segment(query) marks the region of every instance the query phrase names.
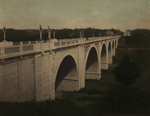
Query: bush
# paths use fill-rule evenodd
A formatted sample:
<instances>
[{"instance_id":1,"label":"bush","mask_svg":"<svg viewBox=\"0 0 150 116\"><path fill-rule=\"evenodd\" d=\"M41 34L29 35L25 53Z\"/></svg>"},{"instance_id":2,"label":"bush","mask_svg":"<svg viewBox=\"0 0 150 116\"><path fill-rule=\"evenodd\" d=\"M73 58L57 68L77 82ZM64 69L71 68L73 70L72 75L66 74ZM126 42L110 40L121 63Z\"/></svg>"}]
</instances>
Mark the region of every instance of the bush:
<instances>
[{"instance_id":1,"label":"bush","mask_svg":"<svg viewBox=\"0 0 150 116\"><path fill-rule=\"evenodd\" d=\"M129 55L125 55L122 60L119 64L115 69L113 72L115 76L116 80L116 81L120 82L124 85L126 86L130 86L137 80L140 75L140 70L136 65L135 63L130 61L130 59Z\"/></svg>"}]
</instances>

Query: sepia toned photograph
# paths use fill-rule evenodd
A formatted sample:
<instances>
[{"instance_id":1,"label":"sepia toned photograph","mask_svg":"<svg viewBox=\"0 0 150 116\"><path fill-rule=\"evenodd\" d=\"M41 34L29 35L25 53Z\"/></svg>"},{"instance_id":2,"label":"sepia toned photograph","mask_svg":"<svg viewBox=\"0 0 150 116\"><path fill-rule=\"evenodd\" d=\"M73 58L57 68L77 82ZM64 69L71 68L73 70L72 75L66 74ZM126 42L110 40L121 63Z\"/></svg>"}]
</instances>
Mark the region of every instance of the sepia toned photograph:
<instances>
[{"instance_id":1,"label":"sepia toned photograph","mask_svg":"<svg viewBox=\"0 0 150 116\"><path fill-rule=\"evenodd\" d=\"M0 116L150 116L150 0L0 0Z\"/></svg>"}]
</instances>

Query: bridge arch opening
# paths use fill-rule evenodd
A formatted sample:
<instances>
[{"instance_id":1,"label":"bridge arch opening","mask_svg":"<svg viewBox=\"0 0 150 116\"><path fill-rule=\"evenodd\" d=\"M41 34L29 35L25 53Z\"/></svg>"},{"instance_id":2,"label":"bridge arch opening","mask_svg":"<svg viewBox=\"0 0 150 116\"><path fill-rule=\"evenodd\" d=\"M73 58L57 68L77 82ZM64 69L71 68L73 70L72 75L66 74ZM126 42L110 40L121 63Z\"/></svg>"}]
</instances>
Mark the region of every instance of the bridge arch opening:
<instances>
[{"instance_id":1,"label":"bridge arch opening","mask_svg":"<svg viewBox=\"0 0 150 116\"><path fill-rule=\"evenodd\" d=\"M79 82L77 72L77 67L75 61L73 57L69 55L70 56L66 56L61 63L58 70L55 83L55 90L58 91L73 91L78 90L79 86Z\"/></svg>"},{"instance_id":2,"label":"bridge arch opening","mask_svg":"<svg viewBox=\"0 0 150 116\"><path fill-rule=\"evenodd\" d=\"M108 64L112 64L112 54L111 43L109 41L108 48Z\"/></svg>"},{"instance_id":3,"label":"bridge arch opening","mask_svg":"<svg viewBox=\"0 0 150 116\"><path fill-rule=\"evenodd\" d=\"M99 66L98 57L96 49L93 47L92 47L89 53L86 64L85 71L85 78L88 79L100 79L100 74L99 69L100 71Z\"/></svg>"},{"instance_id":4,"label":"bridge arch opening","mask_svg":"<svg viewBox=\"0 0 150 116\"><path fill-rule=\"evenodd\" d=\"M106 46L107 45L103 44L101 52L101 69L108 69L108 62L107 59L108 61L107 57Z\"/></svg>"}]
</instances>

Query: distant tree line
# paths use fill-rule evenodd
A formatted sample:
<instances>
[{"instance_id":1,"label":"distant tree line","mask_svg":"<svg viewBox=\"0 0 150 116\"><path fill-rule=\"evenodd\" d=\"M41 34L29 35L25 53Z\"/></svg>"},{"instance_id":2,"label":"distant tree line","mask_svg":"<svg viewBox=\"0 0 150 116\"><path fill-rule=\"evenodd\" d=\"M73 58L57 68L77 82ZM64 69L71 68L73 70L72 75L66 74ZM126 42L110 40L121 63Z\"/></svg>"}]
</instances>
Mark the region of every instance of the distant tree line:
<instances>
[{"instance_id":1,"label":"distant tree line","mask_svg":"<svg viewBox=\"0 0 150 116\"><path fill-rule=\"evenodd\" d=\"M127 30L131 32L131 36L127 36L121 37L119 41L122 42L123 42L127 45L132 47L140 47L145 48L150 47L150 30L146 29L137 29L133 30Z\"/></svg>"},{"instance_id":2,"label":"distant tree line","mask_svg":"<svg viewBox=\"0 0 150 116\"><path fill-rule=\"evenodd\" d=\"M130 46L139 47L145 48L150 47L150 35L147 35L149 36L142 34L144 35L140 34L142 35L136 35L128 36L124 37L125 44Z\"/></svg>"},{"instance_id":3,"label":"distant tree line","mask_svg":"<svg viewBox=\"0 0 150 116\"><path fill-rule=\"evenodd\" d=\"M150 36L150 30L148 29L134 29L136 30L131 30L131 35L137 35L137 36L141 35Z\"/></svg>"},{"instance_id":4,"label":"distant tree line","mask_svg":"<svg viewBox=\"0 0 150 116\"><path fill-rule=\"evenodd\" d=\"M7 29L6 36L6 40L9 41L31 41L38 40L40 39L39 30L37 29L29 29L21 30L11 29ZM79 38L80 34L80 29L58 29L56 30L55 31L55 38L60 39L78 38ZM93 33L95 37L98 37L100 32L101 34L101 36L105 36L106 31L110 30L111 32L112 30L115 35L120 33L120 30L112 29L102 29L104 30L100 29L91 28L88 28L84 29L84 37L93 37ZM44 29L42 33L42 37L44 41L45 40L48 38L48 34L47 29ZM3 33L1 29L0 31L0 41L4 40L3 39ZM51 32L51 38L53 38L53 33L54 29L52 29Z\"/></svg>"}]
</instances>

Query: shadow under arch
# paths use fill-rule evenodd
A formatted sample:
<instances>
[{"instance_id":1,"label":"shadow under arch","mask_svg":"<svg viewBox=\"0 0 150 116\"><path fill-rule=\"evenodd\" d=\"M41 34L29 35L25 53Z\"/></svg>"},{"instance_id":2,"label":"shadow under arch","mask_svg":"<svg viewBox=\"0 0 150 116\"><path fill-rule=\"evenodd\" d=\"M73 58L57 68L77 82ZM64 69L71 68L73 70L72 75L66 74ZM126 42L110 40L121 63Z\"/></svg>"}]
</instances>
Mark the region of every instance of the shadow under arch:
<instances>
[{"instance_id":1,"label":"shadow under arch","mask_svg":"<svg viewBox=\"0 0 150 116\"><path fill-rule=\"evenodd\" d=\"M65 57L62 61L59 67L56 78L55 83L55 90L58 91L72 91L79 90L79 81L77 72L77 68L74 58L71 56L69 55Z\"/></svg>"},{"instance_id":2,"label":"shadow under arch","mask_svg":"<svg viewBox=\"0 0 150 116\"><path fill-rule=\"evenodd\" d=\"M109 42L108 47L108 64L112 64L112 53L111 42Z\"/></svg>"},{"instance_id":3,"label":"shadow under arch","mask_svg":"<svg viewBox=\"0 0 150 116\"><path fill-rule=\"evenodd\" d=\"M87 62L86 60L85 74L85 78L88 79L98 79L99 81L100 77L100 73L99 64L97 52L95 48L93 47L92 47L88 55Z\"/></svg>"},{"instance_id":4,"label":"shadow under arch","mask_svg":"<svg viewBox=\"0 0 150 116\"><path fill-rule=\"evenodd\" d=\"M102 45L101 56L101 69L108 69L108 62L106 49L106 45L104 44Z\"/></svg>"}]
</instances>

